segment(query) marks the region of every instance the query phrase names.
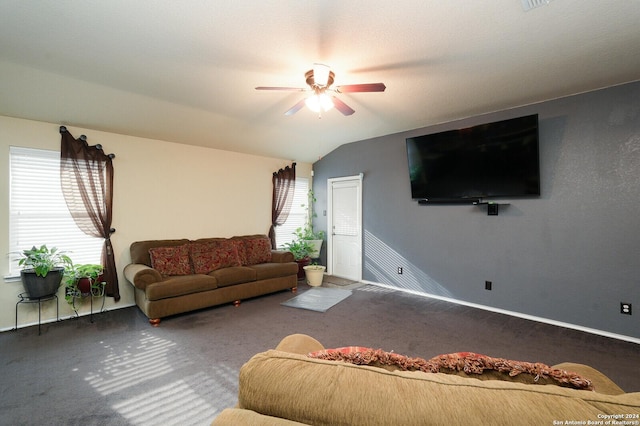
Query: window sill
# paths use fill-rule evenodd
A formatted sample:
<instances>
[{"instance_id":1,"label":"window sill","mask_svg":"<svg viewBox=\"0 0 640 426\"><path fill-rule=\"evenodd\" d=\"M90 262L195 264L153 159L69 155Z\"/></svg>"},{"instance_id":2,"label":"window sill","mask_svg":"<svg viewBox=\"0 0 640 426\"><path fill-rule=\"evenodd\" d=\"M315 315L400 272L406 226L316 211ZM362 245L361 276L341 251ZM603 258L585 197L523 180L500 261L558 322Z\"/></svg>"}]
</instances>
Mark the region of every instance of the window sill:
<instances>
[{"instance_id":1,"label":"window sill","mask_svg":"<svg viewBox=\"0 0 640 426\"><path fill-rule=\"evenodd\" d=\"M21 277L19 276L14 276L10 275L8 276L4 276L3 278L5 282L17 282L21 281Z\"/></svg>"}]
</instances>

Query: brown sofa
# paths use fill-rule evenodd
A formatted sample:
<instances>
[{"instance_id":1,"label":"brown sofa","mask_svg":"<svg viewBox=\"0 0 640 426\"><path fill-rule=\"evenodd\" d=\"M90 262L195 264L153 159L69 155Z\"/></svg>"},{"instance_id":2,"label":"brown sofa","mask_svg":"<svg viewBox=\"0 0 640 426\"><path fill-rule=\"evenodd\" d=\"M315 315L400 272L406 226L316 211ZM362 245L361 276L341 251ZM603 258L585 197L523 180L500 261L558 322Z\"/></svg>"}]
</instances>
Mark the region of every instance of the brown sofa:
<instances>
[{"instance_id":1,"label":"brown sofa","mask_svg":"<svg viewBox=\"0 0 640 426\"><path fill-rule=\"evenodd\" d=\"M640 406L640 393L626 393L600 372L586 365L567 363L549 367L572 379L587 378L586 383L595 390L583 390L552 384L540 384L506 375L504 379L484 378L479 380L480 375L432 373L420 371L405 371L378 366L363 365L308 357L306 353L324 350L319 342L309 336L297 334L286 337L275 349L254 355L241 369L239 380L239 400L236 407L223 410L213 421L212 425L291 425L296 424L335 425L516 425L589 424L624 424L615 422L629 421L639 424Z\"/></svg>"},{"instance_id":2,"label":"brown sofa","mask_svg":"<svg viewBox=\"0 0 640 426\"><path fill-rule=\"evenodd\" d=\"M242 300L286 289L296 292L298 267L291 252L271 250L270 239L265 235L249 235L229 238L207 238L195 240L182 239L174 240L152 240L133 242L130 247L131 263L124 268L124 275L134 287L136 304L148 318L152 325L159 325L161 318L194 310L232 302L238 306Z\"/></svg>"}]
</instances>

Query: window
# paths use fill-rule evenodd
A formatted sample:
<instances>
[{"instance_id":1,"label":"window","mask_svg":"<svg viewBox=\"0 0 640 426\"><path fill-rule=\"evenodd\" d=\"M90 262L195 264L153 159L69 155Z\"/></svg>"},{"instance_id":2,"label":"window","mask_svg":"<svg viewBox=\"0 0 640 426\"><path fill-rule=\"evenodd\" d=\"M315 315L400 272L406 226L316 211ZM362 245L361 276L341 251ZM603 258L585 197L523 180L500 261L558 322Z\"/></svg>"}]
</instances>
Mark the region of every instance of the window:
<instances>
[{"instance_id":1,"label":"window","mask_svg":"<svg viewBox=\"0 0 640 426\"><path fill-rule=\"evenodd\" d=\"M304 227L307 220L308 211L307 207L308 201L309 179L305 178L296 178L294 196L290 213L286 221L283 225L275 227L276 239L277 247L282 248L285 243L288 243L293 241L295 237L292 233L298 228Z\"/></svg>"},{"instance_id":2,"label":"window","mask_svg":"<svg viewBox=\"0 0 640 426\"><path fill-rule=\"evenodd\" d=\"M46 244L49 248L54 247L66 252L77 264L100 263L103 239L88 236L77 227L67 208L60 185L60 153L56 151L41 150L17 147L10 147L10 193L9 212L10 216L9 245L10 253L20 252L31 247ZM9 276L19 276L18 256L10 256Z\"/></svg>"}]
</instances>

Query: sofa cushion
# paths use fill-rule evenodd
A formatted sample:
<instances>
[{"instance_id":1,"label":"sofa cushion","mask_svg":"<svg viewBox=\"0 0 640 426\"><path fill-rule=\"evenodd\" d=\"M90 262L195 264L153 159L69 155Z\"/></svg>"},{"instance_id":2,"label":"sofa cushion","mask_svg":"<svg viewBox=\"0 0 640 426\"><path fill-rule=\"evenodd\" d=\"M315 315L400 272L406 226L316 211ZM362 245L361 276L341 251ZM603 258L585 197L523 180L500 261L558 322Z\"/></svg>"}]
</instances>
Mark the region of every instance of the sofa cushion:
<instances>
[{"instance_id":1,"label":"sofa cushion","mask_svg":"<svg viewBox=\"0 0 640 426\"><path fill-rule=\"evenodd\" d=\"M298 269L298 265L294 262L286 263L272 263L264 263L256 264L246 267L255 271L257 280L261 280L265 279L276 278L297 274Z\"/></svg>"},{"instance_id":2,"label":"sofa cushion","mask_svg":"<svg viewBox=\"0 0 640 426\"><path fill-rule=\"evenodd\" d=\"M169 277L162 281L147 285L145 290L146 298L151 301L175 297L215 289L218 285L215 277L209 275L193 274L192 275L176 276Z\"/></svg>"},{"instance_id":3,"label":"sofa cushion","mask_svg":"<svg viewBox=\"0 0 640 426\"><path fill-rule=\"evenodd\" d=\"M239 243L237 241L222 239L222 240L203 242L194 242L189 245L190 254L194 272L198 274L207 274L218 269L236 266L240 266L241 264L238 252L238 247Z\"/></svg>"},{"instance_id":4,"label":"sofa cushion","mask_svg":"<svg viewBox=\"0 0 640 426\"><path fill-rule=\"evenodd\" d=\"M259 264L271 261L271 240L265 235L250 235L248 236L234 237L233 239L239 242L239 253L242 266Z\"/></svg>"},{"instance_id":5,"label":"sofa cushion","mask_svg":"<svg viewBox=\"0 0 640 426\"><path fill-rule=\"evenodd\" d=\"M242 425L261 426L303 426L306 424L284 419L263 415L254 411L235 408L226 408L217 416L211 424L211 426L227 425L234 426Z\"/></svg>"},{"instance_id":6,"label":"sofa cushion","mask_svg":"<svg viewBox=\"0 0 640 426\"><path fill-rule=\"evenodd\" d=\"M193 273L190 261L188 244L170 247L156 247L148 249L151 261L151 266L164 276L189 275Z\"/></svg>"},{"instance_id":7,"label":"sofa cushion","mask_svg":"<svg viewBox=\"0 0 640 426\"><path fill-rule=\"evenodd\" d=\"M236 267L230 267L213 271L208 275L215 277L217 282L217 287L224 287L242 283L256 281L256 271L247 267L240 266Z\"/></svg>"}]
</instances>

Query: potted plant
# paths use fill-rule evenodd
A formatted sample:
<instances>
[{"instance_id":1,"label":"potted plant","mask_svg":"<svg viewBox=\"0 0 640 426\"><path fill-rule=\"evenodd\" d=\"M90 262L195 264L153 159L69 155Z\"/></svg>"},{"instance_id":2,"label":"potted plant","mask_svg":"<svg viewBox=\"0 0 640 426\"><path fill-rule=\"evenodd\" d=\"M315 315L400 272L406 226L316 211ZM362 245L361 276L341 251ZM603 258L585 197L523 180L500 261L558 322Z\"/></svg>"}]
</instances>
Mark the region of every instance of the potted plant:
<instances>
[{"instance_id":1,"label":"potted plant","mask_svg":"<svg viewBox=\"0 0 640 426\"><path fill-rule=\"evenodd\" d=\"M103 270L103 266L98 264L83 264L75 265L71 263L66 269L65 274L65 299L69 304L73 304L74 298L87 296L91 294L93 296L102 296L105 284L102 279Z\"/></svg>"},{"instance_id":2,"label":"potted plant","mask_svg":"<svg viewBox=\"0 0 640 426\"><path fill-rule=\"evenodd\" d=\"M325 234L325 231L314 231L313 224L313 218L317 217L313 207L316 200L313 190L309 190L308 195L307 220L304 226L296 229L294 233L299 240L305 240L310 242L312 249L309 253L309 256L314 259L319 258L321 249Z\"/></svg>"},{"instance_id":3,"label":"potted plant","mask_svg":"<svg viewBox=\"0 0 640 426\"><path fill-rule=\"evenodd\" d=\"M294 260L298 263L298 273L297 275L298 279L303 279L305 275L303 267L309 265L311 259L309 256L309 252L313 249L309 241L299 238L289 243L285 243L283 246L286 250L291 252L294 256Z\"/></svg>"},{"instance_id":4,"label":"potted plant","mask_svg":"<svg viewBox=\"0 0 640 426\"><path fill-rule=\"evenodd\" d=\"M306 276L307 282L310 286L317 287L322 285L324 274L326 267L318 264L314 262L314 263L303 267Z\"/></svg>"},{"instance_id":5,"label":"potted plant","mask_svg":"<svg viewBox=\"0 0 640 426\"><path fill-rule=\"evenodd\" d=\"M54 247L50 249L45 245L38 247L35 246L20 253L22 257L17 264L22 267L21 274L23 285L30 298L40 298L54 295L60 286L66 267L72 263L70 258L63 252Z\"/></svg>"},{"instance_id":6,"label":"potted plant","mask_svg":"<svg viewBox=\"0 0 640 426\"><path fill-rule=\"evenodd\" d=\"M310 246L310 250L308 254L311 258L315 259L320 256L320 251L322 246L324 235L324 231L313 232L314 231L310 223L309 223L302 228L297 228L294 233L298 240L303 241L307 241Z\"/></svg>"}]
</instances>

